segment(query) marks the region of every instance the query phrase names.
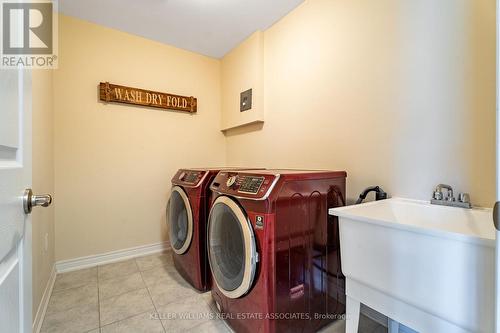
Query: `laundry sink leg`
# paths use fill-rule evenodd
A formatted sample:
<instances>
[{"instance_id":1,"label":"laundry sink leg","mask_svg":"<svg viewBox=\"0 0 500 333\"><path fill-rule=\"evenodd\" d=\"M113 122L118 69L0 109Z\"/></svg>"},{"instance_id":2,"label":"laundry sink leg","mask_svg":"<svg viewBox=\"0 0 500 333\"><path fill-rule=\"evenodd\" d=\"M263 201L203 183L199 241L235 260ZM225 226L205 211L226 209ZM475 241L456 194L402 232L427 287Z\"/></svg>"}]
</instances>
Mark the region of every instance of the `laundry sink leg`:
<instances>
[{"instance_id":1,"label":"laundry sink leg","mask_svg":"<svg viewBox=\"0 0 500 333\"><path fill-rule=\"evenodd\" d=\"M393 320L389 318L388 321L388 333L398 333L399 331L399 322Z\"/></svg>"},{"instance_id":2,"label":"laundry sink leg","mask_svg":"<svg viewBox=\"0 0 500 333\"><path fill-rule=\"evenodd\" d=\"M360 302L354 299L347 295L346 300L346 333L357 333L358 331L360 311Z\"/></svg>"}]
</instances>

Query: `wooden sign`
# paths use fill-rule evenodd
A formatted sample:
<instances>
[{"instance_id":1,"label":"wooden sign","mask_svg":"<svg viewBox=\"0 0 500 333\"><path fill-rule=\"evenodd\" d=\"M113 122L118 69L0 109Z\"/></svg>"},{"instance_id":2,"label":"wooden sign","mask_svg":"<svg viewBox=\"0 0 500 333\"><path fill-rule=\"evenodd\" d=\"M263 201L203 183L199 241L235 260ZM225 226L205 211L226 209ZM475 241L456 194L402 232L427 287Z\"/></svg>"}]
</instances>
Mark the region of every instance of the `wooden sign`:
<instances>
[{"instance_id":1,"label":"wooden sign","mask_svg":"<svg viewBox=\"0 0 500 333\"><path fill-rule=\"evenodd\" d=\"M100 100L106 102L112 102L145 106L165 109L182 111L192 113L197 112L197 99L193 97L189 97L140 89L124 86L108 83L110 82L100 82Z\"/></svg>"}]
</instances>

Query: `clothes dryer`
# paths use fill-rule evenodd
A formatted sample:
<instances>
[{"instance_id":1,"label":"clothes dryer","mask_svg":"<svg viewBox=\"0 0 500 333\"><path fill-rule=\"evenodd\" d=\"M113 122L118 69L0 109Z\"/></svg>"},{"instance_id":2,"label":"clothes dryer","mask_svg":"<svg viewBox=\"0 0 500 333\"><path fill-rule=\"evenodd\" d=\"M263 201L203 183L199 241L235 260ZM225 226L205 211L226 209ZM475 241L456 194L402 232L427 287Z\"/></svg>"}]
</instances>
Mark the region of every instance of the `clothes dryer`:
<instances>
[{"instance_id":1,"label":"clothes dryer","mask_svg":"<svg viewBox=\"0 0 500 333\"><path fill-rule=\"evenodd\" d=\"M345 312L345 279L341 272L338 218L328 215L328 209L345 205L346 171L315 171L287 170L233 171L223 170L216 176L211 185L213 201L209 216L207 238L208 254L213 281L212 296L223 317L236 332L314 332L331 322L342 317Z\"/></svg>"}]
</instances>

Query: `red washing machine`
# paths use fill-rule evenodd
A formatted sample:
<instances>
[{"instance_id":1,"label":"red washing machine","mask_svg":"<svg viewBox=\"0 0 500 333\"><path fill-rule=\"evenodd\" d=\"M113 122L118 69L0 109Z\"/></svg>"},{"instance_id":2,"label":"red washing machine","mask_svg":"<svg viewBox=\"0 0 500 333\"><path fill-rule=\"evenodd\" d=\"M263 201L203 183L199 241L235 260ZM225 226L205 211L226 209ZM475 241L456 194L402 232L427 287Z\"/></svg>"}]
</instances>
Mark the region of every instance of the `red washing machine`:
<instances>
[{"instance_id":1,"label":"red washing machine","mask_svg":"<svg viewBox=\"0 0 500 333\"><path fill-rule=\"evenodd\" d=\"M173 260L176 268L183 278L195 288L203 292L210 288L210 277L208 273L208 261L206 251L206 222L210 205L209 201L211 196L209 185L221 169L180 169L172 179L172 186L170 199L167 208L167 219L169 223L169 231L170 243L173 250Z\"/></svg>"},{"instance_id":2,"label":"red washing machine","mask_svg":"<svg viewBox=\"0 0 500 333\"><path fill-rule=\"evenodd\" d=\"M224 170L217 175L211 185L213 199L209 217L207 241L209 262L213 280L212 295L223 317L237 333L250 332L314 332L341 317L345 312L345 279L341 272L339 231L337 218L328 215L328 209L345 205L345 194L346 172L340 171L260 170L230 171Z\"/></svg>"},{"instance_id":3,"label":"red washing machine","mask_svg":"<svg viewBox=\"0 0 500 333\"><path fill-rule=\"evenodd\" d=\"M225 168L207 168L203 169L179 169L172 179L172 186L170 199L167 208L167 218L169 230L170 243L173 250L173 259L175 267L182 277L195 288L201 291L206 291L210 289L210 278L206 246L206 227L208 214L210 207L211 191L209 186L218 172Z\"/></svg>"}]
</instances>

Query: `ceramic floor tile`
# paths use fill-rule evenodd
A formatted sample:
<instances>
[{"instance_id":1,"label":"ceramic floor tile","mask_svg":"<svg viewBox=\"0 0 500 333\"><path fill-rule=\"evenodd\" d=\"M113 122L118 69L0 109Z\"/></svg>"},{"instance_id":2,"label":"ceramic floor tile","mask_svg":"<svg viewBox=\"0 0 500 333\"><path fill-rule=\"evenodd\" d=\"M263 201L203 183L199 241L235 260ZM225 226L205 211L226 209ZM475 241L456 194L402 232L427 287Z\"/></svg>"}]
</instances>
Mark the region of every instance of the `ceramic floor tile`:
<instances>
[{"instance_id":1,"label":"ceramic floor tile","mask_svg":"<svg viewBox=\"0 0 500 333\"><path fill-rule=\"evenodd\" d=\"M225 326L222 329L223 332L234 333L236 332L233 330L232 329L226 321L219 319L218 320ZM344 331L341 333L345 333Z\"/></svg>"},{"instance_id":2,"label":"ceramic floor tile","mask_svg":"<svg viewBox=\"0 0 500 333\"><path fill-rule=\"evenodd\" d=\"M211 292L209 291L207 292L205 292L200 294L204 299L207 303L211 303L213 299L212 298Z\"/></svg>"},{"instance_id":3,"label":"ceramic floor tile","mask_svg":"<svg viewBox=\"0 0 500 333\"><path fill-rule=\"evenodd\" d=\"M190 285L174 270L176 269L166 266L159 267L148 270L141 272L143 278L145 283L148 287L160 283L168 281L172 281L172 282L187 286Z\"/></svg>"},{"instance_id":4,"label":"ceramic floor tile","mask_svg":"<svg viewBox=\"0 0 500 333\"><path fill-rule=\"evenodd\" d=\"M135 259L130 260L122 261L105 265L98 266L98 273L99 281L107 279L116 278L132 274L138 272L138 268Z\"/></svg>"},{"instance_id":5,"label":"ceramic floor tile","mask_svg":"<svg viewBox=\"0 0 500 333\"><path fill-rule=\"evenodd\" d=\"M140 289L102 300L100 300L100 314L101 326L109 324L135 315L149 311L154 312L154 307L148 292L147 289Z\"/></svg>"},{"instance_id":6,"label":"ceramic floor tile","mask_svg":"<svg viewBox=\"0 0 500 333\"><path fill-rule=\"evenodd\" d=\"M196 326L207 323L215 318L215 314L201 296L196 296L177 301L157 308L160 317L167 332L184 332Z\"/></svg>"},{"instance_id":7,"label":"ceramic floor tile","mask_svg":"<svg viewBox=\"0 0 500 333\"><path fill-rule=\"evenodd\" d=\"M99 327L99 316L97 304L81 306L72 308L66 311L49 314L45 316L41 331L43 333L78 333L87 332Z\"/></svg>"},{"instance_id":8,"label":"ceramic floor tile","mask_svg":"<svg viewBox=\"0 0 500 333\"><path fill-rule=\"evenodd\" d=\"M161 306L186 298L198 295L201 295L195 290L189 286L185 283L180 284L173 280L168 279L164 281L148 287L151 296L154 303L157 307Z\"/></svg>"},{"instance_id":9,"label":"ceramic floor tile","mask_svg":"<svg viewBox=\"0 0 500 333\"><path fill-rule=\"evenodd\" d=\"M66 273L57 274L56 280L54 286L53 291L57 291L83 286L97 281L97 267L90 268L74 271Z\"/></svg>"},{"instance_id":10,"label":"ceramic floor tile","mask_svg":"<svg viewBox=\"0 0 500 333\"><path fill-rule=\"evenodd\" d=\"M108 325L101 328L101 333L163 333L164 331L161 321L155 316L152 315L156 312L147 312Z\"/></svg>"},{"instance_id":11,"label":"ceramic floor tile","mask_svg":"<svg viewBox=\"0 0 500 333\"><path fill-rule=\"evenodd\" d=\"M144 289L145 285L141 276L138 272L130 275L126 275L121 277L103 280L99 282L99 295L100 299L103 299L115 296L131 291L139 289Z\"/></svg>"},{"instance_id":12,"label":"ceramic floor tile","mask_svg":"<svg viewBox=\"0 0 500 333\"><path fill-rule=\"evenodd\" d=\"M49 303L47 309L47 314L49 314L64 311L76 306L81 306L88 305L97 304L98 300L97 291L97 282L92 283L84 286L53 292L50 298Z\"/></svg>"},{"instance_id":13,"label":"ceramic floor tile","mask_svg":"<svg viewBox=\"0 0 500 333\"><path fill-rule=\"evenodd\" d=\"M229 329L223 321L218 319L213 319L215 320L210 320L206 322L196 326L188 330L187 331L187 332L192 333L225 333L232 333L232 330Z\"/></svg>"},{"instance_id":14,"label":"ceramic floor tile","mask_svg":"<svg viewBox=\"0 0 500 333\"><path fill-rule=\"evenodd\" d=\"M150 269L160 266L164 266L168 265L173 266L172 254L173 253L170 251L142 257L136 259L137 264L140 271L144 271Z\"/></svg>"},{"instance_id":15,"label":"ceramic floor tile","mask_svg":"<svg viewBox=\"0 0 500 333\"><path fill-rule=\"evenodd\" d=\"M209 292L205 293L203 293L202 296L205 301L215 313L219 313L220 312L217 306L217 305L212 297L211 293Z\"/></svg>"}]
</instances>

